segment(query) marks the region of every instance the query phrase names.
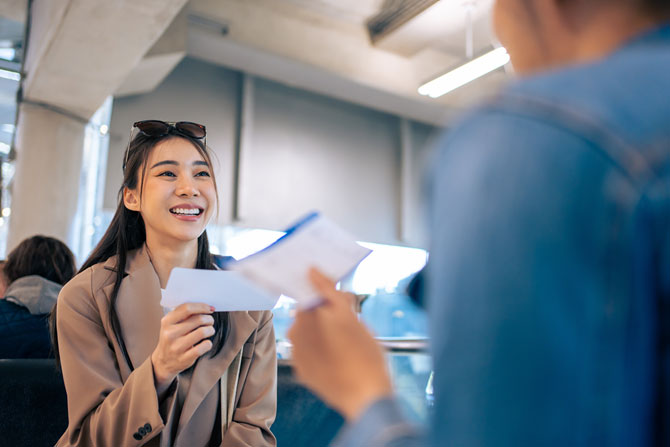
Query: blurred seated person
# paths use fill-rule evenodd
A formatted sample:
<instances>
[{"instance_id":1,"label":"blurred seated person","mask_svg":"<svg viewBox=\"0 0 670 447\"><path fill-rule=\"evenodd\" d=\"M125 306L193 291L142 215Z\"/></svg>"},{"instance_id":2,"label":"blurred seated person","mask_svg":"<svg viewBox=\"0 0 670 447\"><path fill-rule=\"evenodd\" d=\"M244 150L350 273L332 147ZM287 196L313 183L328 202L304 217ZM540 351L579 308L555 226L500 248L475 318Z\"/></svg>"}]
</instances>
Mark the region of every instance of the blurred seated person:
<instances>
[{"instance_id":1,"label":"blurred seated person","mask_svg":"<svg viewBox=\"0 0 670 447\"><path fill-rule=\"evenodd\" d=\"M59 240L44 236L34 236L21 242L9 255L2 268L2 285L7 284L0 300L0 358L45 358L52 357L48 326L48 315L52 308L63 285L73 277L75 272L75 259L69 248Z\"/></svg>"}]
</instances>

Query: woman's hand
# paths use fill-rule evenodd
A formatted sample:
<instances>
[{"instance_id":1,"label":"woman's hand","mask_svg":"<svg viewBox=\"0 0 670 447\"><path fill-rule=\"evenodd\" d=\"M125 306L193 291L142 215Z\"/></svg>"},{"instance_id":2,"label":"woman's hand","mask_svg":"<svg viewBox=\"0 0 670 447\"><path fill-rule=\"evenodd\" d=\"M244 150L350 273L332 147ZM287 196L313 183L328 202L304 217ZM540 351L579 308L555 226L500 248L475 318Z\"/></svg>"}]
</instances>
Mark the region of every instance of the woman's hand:
<instances>
[{"instance_id":1,"label":"woman's hand","mask_svg":"<svg viewBox=\"0 0 670 447\"><path fill-rule=\"evenodd\" d=\"M354 420L370 405L377 400L392 395L391 381L386 370L385 360L381 349L368 330L358 320L353 310L353 295L335 290L335 283L314 269L310 273L310 279L324 301L322 305L311 310L299 311L288 335L293 344L293 365L299 379L310 388L328 404L337 410L349 420Z\"/></svg>"},{"instance_id":2,"label":"woman's hand","mask_svg":"<svg viewBox=\"0 0 670 447\"><path fill-rule=\"evenodd\" d=\"M209 351L212 347L212 342L207 339L216 333L213 326L214 320L211 315L214 309L209 305L202 303L186 303L177 307L162 318L159 340L157 345L151 356L156 384L158 390L164 389L171 384L177 374L193 365L198 358Z\"/></svg>"}]
</instances>

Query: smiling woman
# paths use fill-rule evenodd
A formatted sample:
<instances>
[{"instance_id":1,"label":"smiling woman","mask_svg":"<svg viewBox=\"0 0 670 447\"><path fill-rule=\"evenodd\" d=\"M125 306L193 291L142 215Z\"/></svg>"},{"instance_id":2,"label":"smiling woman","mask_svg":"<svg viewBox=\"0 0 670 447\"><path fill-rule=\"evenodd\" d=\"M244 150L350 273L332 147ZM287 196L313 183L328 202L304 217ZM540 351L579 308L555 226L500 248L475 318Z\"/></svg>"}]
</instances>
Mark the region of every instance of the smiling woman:
<instances>
[{"instance_id":1,"label":"smiling woman","mask_svg":"<svg viewBox=\"0 0 670 447\"><path fill-rule=\"evenodd\" d=\"M169 123L152 120L134 123L139 133L130 141L124 161L124 179L116 212L107 231L77 276L64 288L52 313L52 323L55 351L60 362L68 397L68 429L58 442L58 446L129 445L167 446L172 445L273 446L276 442L270 430L276 411L276 364L275 339L270 312L215 312L203 303L188 303L171 310L160 307L161 293L174 267L215 269L205 229L218 203L215 179L205 142L205 126L187 122Z\"/></svg>"},{"instance_id":2,"label":"smiling woman","mask_svg":"<svg viewBox=\"0 0 670 447\"><path fill-rule=\"evenodd\" d=\"M125 206L130 210L141 212L147 232L147 241L148 245L165 244L172 246L186 242L194 243L199 235L203 233L217 203L216 190L208 161L204 160L202 154L196 150L191 142L182 138L172 138L159 143L148 157L147 164L148 168L144 183L140 189L125 188L123 194Z\"/></svg>"}]
</instances>

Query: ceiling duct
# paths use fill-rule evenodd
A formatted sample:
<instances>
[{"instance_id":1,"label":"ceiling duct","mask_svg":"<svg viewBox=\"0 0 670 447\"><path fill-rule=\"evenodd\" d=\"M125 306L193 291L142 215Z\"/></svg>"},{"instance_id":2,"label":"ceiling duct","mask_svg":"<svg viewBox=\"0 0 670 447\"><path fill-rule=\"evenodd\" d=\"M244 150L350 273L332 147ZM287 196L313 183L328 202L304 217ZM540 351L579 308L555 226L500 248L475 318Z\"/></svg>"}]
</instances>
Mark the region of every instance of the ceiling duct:
<instances>
[{"instance_id":1,"label":"ceiling duct","mask_svg":"<svg viewBox=\"0 0 670 447\"><path fill-rule=\"evenodd\" d=\"M204 16L196 14L188 14L188 21L195 26L202 29L219 34L224 35L228 35L229 31L229 25L226 23L220 22Z\"/></svg>"},{"instance_id":2,"label":"ceiling duct","mask_svg":"<svg viewBox=\"0 0 670 447\"><path fill-rule=\"evenodd\" d=\"M382 39L408 22L412 19L438 2L440 0L386 0L383 5L381 11L366 22L370 38L373 44L377 44Z\"/></svg>"},{"instance_id":3,"label":"ceiling duct","mask_svg":"<svg viewBox=\"0 0 670 447\"><path fill-rule=\"evenodd\" d=\"M401 56L411 58L426 50L438 50L459 60L463 58L463 50L466 46L465 31L470 23L474 32L473 54L489 47L491 43L490 14L493 0L395 0L385 2L382 11L367 22L369 33L374 47L395 53Z\"/></svg>"}]
</instances>

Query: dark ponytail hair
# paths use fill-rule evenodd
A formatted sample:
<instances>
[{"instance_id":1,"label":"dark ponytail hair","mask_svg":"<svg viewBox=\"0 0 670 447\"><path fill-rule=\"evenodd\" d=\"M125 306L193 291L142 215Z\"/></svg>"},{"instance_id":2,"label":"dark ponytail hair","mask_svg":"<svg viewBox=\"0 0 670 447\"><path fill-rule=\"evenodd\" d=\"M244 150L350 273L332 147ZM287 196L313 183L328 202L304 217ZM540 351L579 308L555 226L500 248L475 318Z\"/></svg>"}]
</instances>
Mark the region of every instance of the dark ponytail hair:
<instances>
[{"instance_id":1,"label":"dark ponytail hair","mask_svg":"<svg viewBox=\"0 0 670 447\"><path fill-rule=\"evenodd\" d=\"M170 127L167 135L156 137L139 133L130 141L125 162L123 183L119 191L117 209L107 230L98 244L80 269L79 273L96 264L104 262L113 256L117 256L114 285L110 298L109 315L113 331L126 360L132 371L134 367L127 351L116 309L116 302L121 283L124 278L128 252L140 248L146 240L145 226L141 213L127 209L123 201L124 188L135 189L140 185L140 200L142 195L147 161L152 149L161 142L175 138L182 138L193 144L209 166L216 191L216 184L210 155L206 146L201 140L191 138ZM217 312L213 314L215 334L212 338L213 347L211 351L212 358L218 354L224 345L230 322L226 312ZM197 255L195 269L215 269L213 257L209 250L209 246L206 230L197 239ZM56 324L57 306L54 305L49 319L53 349L58 366L60 363ZM216 196L218 204L218 191Z\"/></svg>"}]
</instances>

